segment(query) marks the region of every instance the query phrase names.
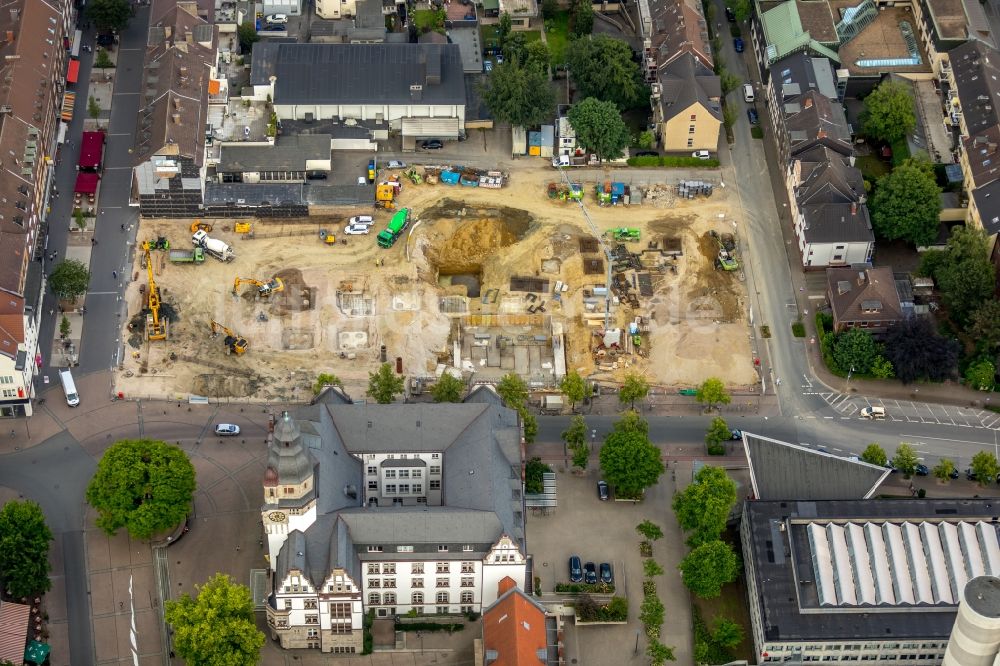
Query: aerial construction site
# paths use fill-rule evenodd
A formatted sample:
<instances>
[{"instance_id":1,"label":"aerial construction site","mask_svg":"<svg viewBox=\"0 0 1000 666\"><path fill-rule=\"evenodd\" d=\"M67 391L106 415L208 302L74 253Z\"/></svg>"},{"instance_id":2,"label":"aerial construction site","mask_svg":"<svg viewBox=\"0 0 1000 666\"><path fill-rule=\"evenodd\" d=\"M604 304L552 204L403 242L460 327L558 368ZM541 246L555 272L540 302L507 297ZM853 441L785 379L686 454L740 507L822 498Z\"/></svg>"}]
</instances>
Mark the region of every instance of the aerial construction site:
<instances>
[{"instance_id":1,"label":"aerial construction site","mask_svg":"<svg viewBox=\"0 0 1000 666\"><path fill-rule=\"evenodd\" d=\"M127 294L126 352L116 377L116 390L130 396L262 400L307 400L318 373L336 374L353 397L363 397L369 373L386 360L408 377L407 389L416 394L447 370L473 380L491 380L514 371L535 387L553 386L568 369L598 382L613 384L635 371L653 384L679 390L716 375L732 387L750 387L757 381L750 349L743 265L732 212L739 209L731 190L660 185L633 192L598 182L566 186L556 169L542 166L521 169L500 188L448 185L431 173L415 173L395 188L395 200L376 212L346 209L340 214L296 220L143 220L139 229L140 245ZM591 220L587 220L576 201L582 196ZM401 228L381 235L396 217ZM375 219L352 220L363 212Z\"/></svg>"}]
</instances>

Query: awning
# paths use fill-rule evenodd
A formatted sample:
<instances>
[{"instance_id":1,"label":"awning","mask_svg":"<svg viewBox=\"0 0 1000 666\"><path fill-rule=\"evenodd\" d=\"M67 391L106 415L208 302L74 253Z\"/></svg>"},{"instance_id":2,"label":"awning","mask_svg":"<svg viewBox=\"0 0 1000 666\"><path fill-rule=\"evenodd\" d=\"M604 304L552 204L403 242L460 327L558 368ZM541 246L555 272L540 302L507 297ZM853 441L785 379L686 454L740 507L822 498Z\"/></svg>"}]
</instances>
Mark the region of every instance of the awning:
<instances>
[{"instance_id":1,"label":"awning","mask_svg":"<svg viewBox=\"0 0 1000 666\"><path fill-rule=\"evenodd\" d=\"M459 120L455 118L403 118L401 125L403 137L411 137L425 139L435 138L442 139L456 139L459 135Z\"/></svg>"},{"instance_id":2,"label":"awning","mask_svg":"<svg viewBox=\"0 0 1000 666\"><path fill-rule=\"evenodd\" d=\"M93 172L79 172L77 176L74 192L84 194L92 194L96 192L99 179L98 174Z\"/></svg>"},{"instance_id":3,"label":"awning","mask_svg":"<svg viewBox=\"0 0 1000 666\"><path fill-rule=\"evenodd\" d=\"M67 122L59 121L59 127L57 137L57 143L61 144L65 143L68 126Z\"/></svg>"},{"instance_id":4,"label":"awning","mask_svg":"<svg viewBox=\"0 0 1000 666\"><path fill-rule=\"evenodd\" d=\"M75 59L70 59L67 74L66 79L68 83L77 83L79 74L80 65L80 61Z\"/></svg>"},{"instance_id":5,"label":"awning","mask_svg":"<svg viewBox=\"0 0 1000 666\"><path fill-rule=\"evenodd\" d=\"M3 601L0 605L0 662L19 663L23 660L31 607L27 605Z\"/></svg>"},{"instance_id":6,"label":"awning","mask_svg":"<svg viewBox=\"0 0 1000 666\"><path fill-rule=\"evenodd\" d=\"M75 93L71 92L66 92L64 95L60 116L62 120L68 122L72 121L75 103Z\"/></svg>"},{"instance_id":7,"label":"awning","mask_svg":"<svg viewBox=\"0 0 1000 666\"><path fill-rule=\"evenodd\" d=\"M43 664L48 656L51 649L48 644L39 641L33 640L28 646L24 654L24 660L36 664Z\"/></svg>"},{"instance_id":8,"label":"awning","mask_svg":"<svg viewBox=\"0 0 1000 666\"><path fill-rule=\"evenodd\" d=\"M104 132L83 132L82 135L80 157L78 163L81 169L95 169L99 167L102 161L105 136Z\"/></svg>"}]
</instances>

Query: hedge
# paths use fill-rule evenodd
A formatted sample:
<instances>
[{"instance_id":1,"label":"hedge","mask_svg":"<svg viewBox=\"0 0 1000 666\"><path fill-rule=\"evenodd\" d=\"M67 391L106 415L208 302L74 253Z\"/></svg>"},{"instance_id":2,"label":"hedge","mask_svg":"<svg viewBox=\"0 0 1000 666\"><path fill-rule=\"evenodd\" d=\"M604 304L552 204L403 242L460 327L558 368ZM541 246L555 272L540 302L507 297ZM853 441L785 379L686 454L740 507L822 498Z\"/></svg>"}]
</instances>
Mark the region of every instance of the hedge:
<instances>
[{"instance_id":1,"label":"hedge","mask_svg":"<svg viewBox=\"0 0 1000 666\"><path fill-rule=\"evenodd\" d=\"M450 633L458 631L464 630L465 625L461 623L447 623L425 622L408 622L404 623L396 621L395 626L395 630L400 631L424 631L433 632L446 631Z\"/></svg>"},{"instance_id":2,"label":"hedge","mask_svg":"<svg viewBox=\"0 0 1000 666\"><path fill-rule=\"evenodd\" d=\"M597 604L593 598L588 596L581 596L575 604L576 614L580 622L625 622L628 618L628 604L625 598L616 596L611 598L607 604L602 606Z\"/></svg>"},{"instance_id":3,"label":"hedge","mask_svg":"<svg viewBox=\"0 0 1000 666\"><path fill-rule=\"evenodd\" d=\"M595 584L575 583L556 583L553 590L558 593L583 594L607 594L614 593L616 587L612 584L600 582Z\"/></svg>"},{"instance_id":4,"label":"hedge","mask_svg":"<svg viewBox=\"0 0 1000 666\"><path fill-rule=\"evenodd\" d=\"M703 159L685 156L643 156L628 158L627 165L634 167L662 167L685 168L718 168L720 163L717 159Z\"/></svg>"}]
</instances>

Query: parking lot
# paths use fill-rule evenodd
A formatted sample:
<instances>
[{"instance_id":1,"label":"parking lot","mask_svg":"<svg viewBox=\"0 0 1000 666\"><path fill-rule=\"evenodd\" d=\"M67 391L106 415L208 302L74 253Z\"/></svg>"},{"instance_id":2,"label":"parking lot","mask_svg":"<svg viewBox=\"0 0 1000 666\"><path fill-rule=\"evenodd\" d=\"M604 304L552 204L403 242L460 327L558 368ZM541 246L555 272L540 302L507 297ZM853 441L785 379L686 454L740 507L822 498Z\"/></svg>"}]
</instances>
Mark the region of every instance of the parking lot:
<instances>
[{"instance_id":1,"label":"parking lot","mask_svg":"<svg viewBox=\"0 0 1000 666\"><path fill-rule=\"evenodd\" d=\"M681 581L677 566L683 554L683 539L669 505L674 489L673 470L667 470L658 485L648 490L645 501L639 504L599 500L597 492L598 470L590 470L585 476L579 477L561 472L557 474L557 507L546 514L530 514L527 527L528 550L534 557L534 575L541 579L542 601L550 605L571 599L572 595L553 593L555 583L569 583L568 559L577 554L583 562L607 562L613 565L616 594L626 596L629 602L629 620L627 625L574 626L571 617L566 622L566 660L579 666L603 664L645 664L648 660L644 655L646 639L638 618L642 596L642 561L638 548L640 538L634 527L647 518L663 527L665 538L654 543L654 557L667 572L656 580L660 598L668 609L661 636L664 644L674 646L678 663L691 663L691 625L689 596ZM638 634L638 654L634 653Z\"/></svg>"},{"instance_id":2,"label":"parking lot","mask_svg":"<svg viewBox=\"0 0 1000 666\"><path fill-rule=\"evenodd\" d=\"M860 418L862 409L869 406L879 406L885 409L887 421L932 424L941 424L975 428L1000 429L1000 415L988 410L945 405L938 405L902 400L873 398L837 392L818 393L843 418ZM918 386L914 391L919 392Z\"/></svg>"}]
</instances>

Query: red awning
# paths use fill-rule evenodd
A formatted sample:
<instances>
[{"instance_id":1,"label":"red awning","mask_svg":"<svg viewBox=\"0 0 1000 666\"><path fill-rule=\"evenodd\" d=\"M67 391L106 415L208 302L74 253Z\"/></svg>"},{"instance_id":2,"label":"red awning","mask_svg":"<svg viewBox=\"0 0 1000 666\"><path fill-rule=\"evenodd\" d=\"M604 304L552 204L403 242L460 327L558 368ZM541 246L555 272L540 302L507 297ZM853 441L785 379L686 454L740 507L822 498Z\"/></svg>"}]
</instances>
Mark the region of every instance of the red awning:
<instances>
[{"instance_id":1,"label":"red awning","mask_svg":"<svg viewBox=\"0 0 1000 666\"><path fill-rule=\"evenodd\" d=\"M80 67L80 61L74 59L70 59L66 79L68 83L76 83L78 80L79 71Z\"/></svg>"},{"instance_id":2,"label":"red awning","mask_svg":"<svg viewBox=\"0 0 1000 666\"><path fill-rule=\"evenodd\" d=\"M0 605L0 660L8 661L12 663L23 663L31 606L3 601Z\"/></svg>"},{"instance_id":3,"label":"red awning","mask_svg":"<svg viewBox=\"0 0 1000 666\"><path fill-rule=\"evenodd\" d=\"M77 177L74 191L77 193L86 194L91 194L95 193L97 188L99 177L97 173L89 172L79 172Z\"/></svg>"},{"instance_id":4,"label":"red awning","mask_svg":"<svg viewBox=\"0 0 1000 666\"><path fill-rule=\"evenodd\" d=\"M103 148L105 136L104 132L83 132L82 136L80 157L78 163L81 169L98 168L101 164L103 153Z\"/></svg>"}]
</instances>

